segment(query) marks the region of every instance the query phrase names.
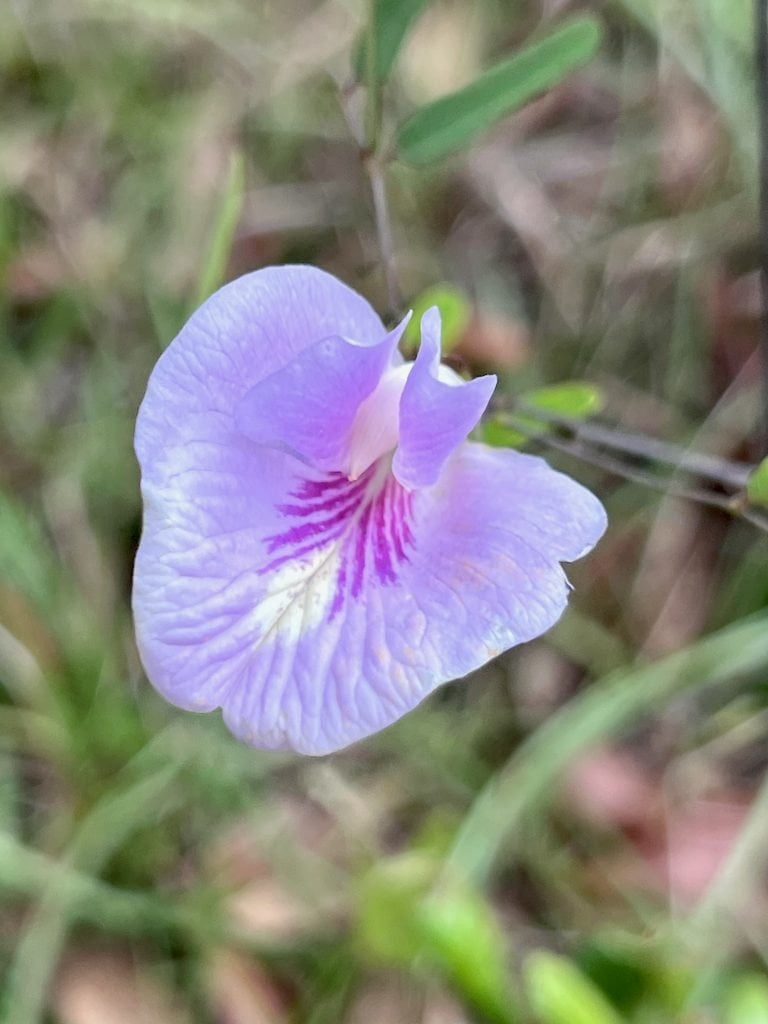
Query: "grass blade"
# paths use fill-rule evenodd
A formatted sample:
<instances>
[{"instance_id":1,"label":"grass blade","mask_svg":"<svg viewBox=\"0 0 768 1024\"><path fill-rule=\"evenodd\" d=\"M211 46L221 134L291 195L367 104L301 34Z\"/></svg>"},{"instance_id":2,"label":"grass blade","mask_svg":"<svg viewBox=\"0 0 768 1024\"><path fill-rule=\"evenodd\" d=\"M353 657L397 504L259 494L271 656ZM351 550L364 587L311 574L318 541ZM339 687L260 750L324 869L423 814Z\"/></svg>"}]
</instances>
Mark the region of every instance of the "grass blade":
<instances>
[{"instance_id":1,"label":"grass blade","mask_svg":"<svg viewBox=\"0 0 768 1024\"><path fill-rule=\"evenodd\" d=\"M506 766L482 791L465 818L449 858L452 864L478 885L486 881L504 844L526 814L548 797L563 770L574 758L594 745L616 735L630 723L674 697L689 690L712 686L768 666L768 614L761 613L702 639L690 647L651 664L615 671L562 707L520 746Z\"/></svg>"},{"instance_id":2,"label":"grass blade","mask_svg":"<svg viewBox=\"0 0 768 1024\"><path fill-rule=\"evenodd\" d=\"M194 309L198 306L214 291L222 284L226 270L232 244L243 204L245 184L245 164L242 152L238 149L232 154L227 179L221 199L209 246L207 257L204 261L195 298Z\"/></svg>"}]
</instances>

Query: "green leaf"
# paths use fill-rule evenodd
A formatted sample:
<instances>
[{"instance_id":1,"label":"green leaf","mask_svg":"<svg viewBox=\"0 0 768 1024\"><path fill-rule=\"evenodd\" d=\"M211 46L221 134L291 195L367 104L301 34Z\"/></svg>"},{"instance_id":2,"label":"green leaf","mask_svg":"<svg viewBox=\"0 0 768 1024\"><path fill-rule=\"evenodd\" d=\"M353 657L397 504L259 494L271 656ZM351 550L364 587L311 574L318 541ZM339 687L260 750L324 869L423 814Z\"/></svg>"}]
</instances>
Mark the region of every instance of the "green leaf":
<instances>
[{"instance_id":1,"label":"green leaf","mask_svg":"<svg viewBox=\"0 0 768 1024\"><path fill-rule=\"evenodd\" d=\"M754 0L698 0L698 7L720 33L735 43L743 52L748 53L751 47L754 30Z\"/></svg>"},{"instance_id":2,"label":"green leaf","mask_svg":"<svg viewBox=\"0 0 768 1024\"><path fill-rule=\"evenodd\" d=\"M754 973L743 975L734 981L730 987L726 1001L726 1024L768 1024L768 979L765 975Z\"/></svg>"},{"instance_id":3,"label":"green leaf","mask_svg":"<svg viewBox=\"0 0 768 1024\"><path fill-rule=\"evenodd\" d=\"M486 421L483 426L483 441L495 447L522 447L534 436L548 433L553 426L545 420L536 417L536 410L575 420L582 420L598 413L604 408L605 402L602 392L594 385L581 381L569 381L528 391L519 396L520 405L530 413L516 412L507 419L499 418Z\"/></svg>"},{"instance_id":4,"label":"green leaf","mask_svg":"<svg viewBox=\"0 0 768 1024\"><path fill-rule=\"evenodd\" d=\"M378 960L407 967L423 950L424 940L415 927L416 908L430 886L436 872L434 859L421 854L411 853L379 862L366 874L361 883L359 903L359 928L364 948Z\"/></svg>"},{"instance_id":5,"label":"green leaf","mask_svg":"<svg viewBox=\"0 0 768 1024\"><path fill-rule=\"evenodd\" d=\"M656 1002L662 994L659 990L664 984L663 975L675 969L672 962L664 958L661 964L656 949L635 933L628 934L619 928L610 927L593 932L580 946L576 960L578 967L599 989L619 1013L632 1013L650 996Z\"/></svg>"},{"instance_id":6,"label":"green leaf","mask_svg":"<svg viewBox=\"0 0 768 1024\"><path fill-rule=\"evenodd\" d=\"M747 482L746 489L747 496L750 502L757 505L768 505L768 456L758 464L751 474Z\"/></svg>"},{"instance_id":7,"label":"green leaf","mask_svg":"<svg viewBox=\"0 0 768 1024\"><path fill-rule=\"evenodd\" d=\"M241 150L236 150L232 155L228 172L212 232L207 255L199 280L195 300L195 308L223 283L232 244L242 208L245 188L245 162Z\"/></svg>"},{"instance_id":8,"label":"green leaf","mask_svg":"<svg viewBox=\"0 0 768 1024\"><path fill-rule=\"evenodd\" d=\"M170 764L162 769L102 797L82 820L69 848L61 858L64 863L95 878L120 846L133 834L150 823L161 821L164 815L180 805L182 792L175 784L182 765ZM73 903L79 894L76 888L69 889L60 887L58 874L53 872L40 892L38 902L29 915L17 943L13 962L7 976L6 997L14 1010L13 1021L34 1024L43 1019L45 994L67 938L73 915Z\"/></svg>"},{"instance_id":9,"label":"green leaf","mask_svg":"<svg viewBox=\"0 0 768 1024\"><path fill-rule=\"evenodd\" d=\"M541 1024L622 1024L622 1020L599 989L567 958L540 950L529 957L525 965L525 978L530 1002Z\"/></svg>"},{"instance_id":10,"label":"green leaf","mask_svg":"<svg viewBox=\"0 0 768 1024\"><path fill-rule=\"evenodd\" d=\"M579 420L586 419L601 412L605 406L605 399L600 389L589 383L582 381L568 381L530 391L520 396L521 403L566 418Z\"/></svg>"},{"instance_id":11,"label":"green leaf","mask_svg":"<svg viewBox=\"0 0 768 1024\"><path fill-rule=\"evenodd\" d=\"M499 926L487 904L478 893L466 886L442 888L422 903L420 916L421 927L431 954L457 990L470 1005L478 1009L488 1021L509 1024L516 1019L505 967L505 942Z\"/></svg>"},{"instance_id":12,"label":"green leaf","mask_svg":"<svg viewBox=\"0 0 768 1024\"><path fill-rule=\"evenodd\" d=\"M581 16L568 21L547 37L530 45L513 57L491 68L462 90L441 98L415 112L400 128L397 141L400 156L409 163L423 165L433 162L464 146L474 137L543 91L554 86L576 68L588 61L594 54L600 42L600 23L591 16Z\"/></svg>"},{"instance_id":13,"label":"green leaf","mask_svg":"<svg viewBox=\"0 0 768 1024\"><path fill-rule=\"evenodd\" d=\"M522 448L529 440L529 436L517 430L498 419L489 419L482 424L482 438L485 443L494 447L501 447ZM523 421L530 422L531 428L533 432L541 431L543 426L539 421L522 417L516 417L515 421L522 425Z\"/></svg>"},{"instance_id":14,"label":"green leaf","mask_svg":"<svg viewBox=\"0 0 768 1024\"><path fill-rule=\"evenodd\" d=\"M439 860L425 854L411 852L376 864L362 880L359 904L359 928L363 947L377 960L411 969L415 960L441 974L465 1001L483 1014L484 1018L497 1024L513 1024L517 1020L507 977L504 938L496 919L480 893L464 882L446 875Z\"/></svg>"},{"instance_id":15,"label":"green leaf","mask_svg":"<svg viewBox=\"0 0 768 1024\"><path fill-rule=\"evenodd\" d=\"M386 81L408 30L427 4L428 0L374 0L373 9L375 49L374 72L376 80L381 84ZM368 40L365 33L357 47L354 62L355 73L358 80L366 80L368 73Z\"/></svg>"},{"instance_id":16,"label":"green leaf","mask_svg":"<svg viewBox=\"0 0 768 1024\"><path fill-rule=\"evenodd\" d=\"M458 343L466 328L471 315L471 304L464 292L450 284L442 283L433 286L420 293L412 302L413 315L406 329L404 340L404 350L412 352L417 349L420 339L421 318L426 311L435 305L441 313L442 328L441 345L443 354L447 354Z\"/></svg>"},{"instance_id":17,"label":"green leaf","mask_svg":"<svg viewBox=\"0 0 768 1024\"><path fill-rule=\"evenodd\" d=\"M16 588L50 616L54 613L62 587L61 575L57 570L57 562L49 543L29 509L4 492L0 492L0 579L6 585Z\"/></svg>"}]
</instances>

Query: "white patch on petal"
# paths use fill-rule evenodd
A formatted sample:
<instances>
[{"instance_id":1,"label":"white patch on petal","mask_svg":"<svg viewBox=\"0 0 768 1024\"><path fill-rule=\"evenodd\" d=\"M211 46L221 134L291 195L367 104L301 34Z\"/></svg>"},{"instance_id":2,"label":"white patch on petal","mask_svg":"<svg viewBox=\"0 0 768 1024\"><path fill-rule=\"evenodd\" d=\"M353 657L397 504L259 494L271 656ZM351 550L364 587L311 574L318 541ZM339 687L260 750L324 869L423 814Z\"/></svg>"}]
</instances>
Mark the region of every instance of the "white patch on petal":
<instances>
[{"instance_id":1,"label":"white patch on petal","mask_svg":"<svg viewBox=\"0 0 768 1024\"><path fill-rule=\"evenodd\" d=\"M303 631L319 624L327 617L336 592L340 558L341 544L338 540L298 559L287 562L265 578L267 583L265 591L252 615L252 624L259 644L276 635L288 635L296 640Z\"/></svg>"}]
</instances>

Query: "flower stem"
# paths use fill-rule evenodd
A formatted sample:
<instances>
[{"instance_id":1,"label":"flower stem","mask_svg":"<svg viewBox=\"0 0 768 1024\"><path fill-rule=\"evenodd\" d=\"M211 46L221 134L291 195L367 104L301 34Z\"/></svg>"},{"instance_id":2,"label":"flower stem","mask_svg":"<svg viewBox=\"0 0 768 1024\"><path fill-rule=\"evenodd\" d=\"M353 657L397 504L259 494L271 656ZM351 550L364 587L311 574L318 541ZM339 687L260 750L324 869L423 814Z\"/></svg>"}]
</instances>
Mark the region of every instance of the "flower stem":
<instances>
[{"instance_id":1,"label":"flower stem","mask_svg":"<svg viewBox=\"0 0 768 1024\"><path fill-rule=\"evenodd\" d=\"M402 299L397 279L396 263L384 169L377 155L373 154L365 161L370 182L374 209L374 214L380 255L387 296L389 312L392 316L399 316L402 308Z\"/></svg>"},{"instance_id":2,"label":"flower stem","mask_svg":"<svg viewBox=\"0 0 768 1024\"><path fill-rule=\"evenodd\" d=\"M366 67L365 147L360 151L370 182L379 252L387 295L388 311L392 317L400 316L402 301L397 280L393 235L391 225L385 175L385 167L382 150L383 85L378 72L376 20L376 0L369 0L366 40Z\"/></svg>"},{"instance_id":3,"label":"flower stem","mask_svg":"<svg viewBox=\"0 0 768 1024\"><path fill-rule=\"evenodd\" d=\"M377 70L377 45L375 0L369 0L368 7L368 19L366 35L366 57L365 76L367 93L366 98L366 115L365 119L366 139L368 151L373 153L377 151L381 134L382 110L382 87Z\"/></svg>"}]
</instances>

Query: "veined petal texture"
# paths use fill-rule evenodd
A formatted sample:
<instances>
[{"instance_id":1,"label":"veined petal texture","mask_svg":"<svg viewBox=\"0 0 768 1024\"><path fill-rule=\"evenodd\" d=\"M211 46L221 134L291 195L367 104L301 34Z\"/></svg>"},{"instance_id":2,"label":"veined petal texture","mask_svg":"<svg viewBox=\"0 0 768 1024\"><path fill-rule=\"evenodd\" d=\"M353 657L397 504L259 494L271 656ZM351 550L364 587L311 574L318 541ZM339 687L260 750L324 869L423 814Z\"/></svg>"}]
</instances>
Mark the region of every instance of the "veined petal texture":
<instances>
[{"instance_id":1,"label":"veined petal texture","mask_svg":"<svg viewBox=\"0 0 768 1024\"><path fill-rule=\"evenodd\" d=\"M220 708L234 734L252 745L318 754L336 750L391 723L443 682L471 671L502 650L540 634L560 616L569 590L560 563L582 556L605 528L605 511L589 491L536 458L462 441L488 401L462 404L471 384L441 385L458 398L453 422L438 400L441 428L424 434L426 458L409 456L408 437L421 436L419 416L402 416L407 397L437 378L434 344L423 349L424 379L417 363L399 368L393 340L366 302L331 276L304 266L259 271L225 287L200 308L161 358L150 380L137 423L136 448L141 465L146 517L134 577L134 610L140 655L152 684L174 704L194 711ZM361 472L348 472L348 457L365 444L377 445L370 464L356 451ZM414 468L404 482L392 469L402 448ZM377 415L387 416L386 430L375 432Z\"/></svg>"}]
</instances>

